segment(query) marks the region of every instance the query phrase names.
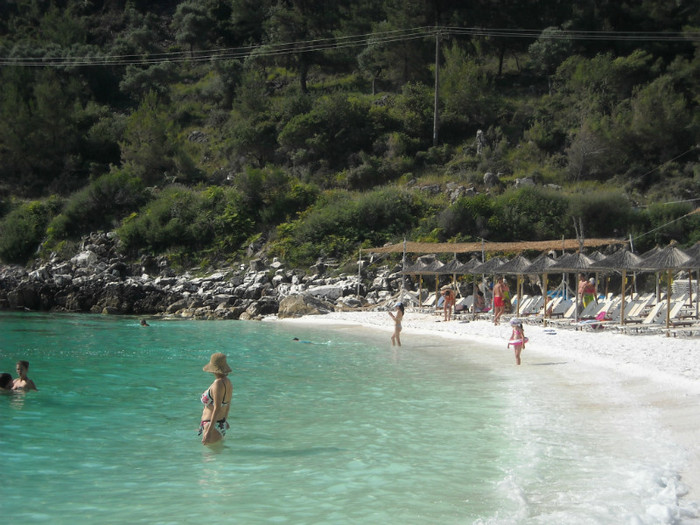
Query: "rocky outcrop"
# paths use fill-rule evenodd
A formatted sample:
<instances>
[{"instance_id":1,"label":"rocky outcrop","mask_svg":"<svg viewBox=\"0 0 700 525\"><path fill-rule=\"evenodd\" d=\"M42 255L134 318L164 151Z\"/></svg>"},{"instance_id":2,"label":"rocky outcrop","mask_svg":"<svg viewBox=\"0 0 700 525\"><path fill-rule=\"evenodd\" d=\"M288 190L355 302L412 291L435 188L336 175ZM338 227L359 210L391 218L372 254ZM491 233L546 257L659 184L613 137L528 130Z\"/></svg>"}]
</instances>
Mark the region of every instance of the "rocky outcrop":
<instances>
[{"instance_id":1,"label":"rocky outcrop","mask_svg":"<svg viewBox=\"0 0 700 525\"><path fill-rule=\"evenodd\" d=\"M309 269L310 274L286 268L279 260L252 259L248 265L221 269L206 275L193 275L193 271L177 274L163 257L144 256L136 263L127 261L118 251L116 235L109 234L91 234L82 240L78 253L66 260L54 254L48 261L29 268L14 266L0 266L0 309L8 310L82 312L135 315L159 315L180 318L203 319L259 319L271 315L290 317L367 307L386 300L398 291L402 277L396 268L383 267L373 274L363 274L362 283L357 275L329 275L338 264L332 260L320 260Z\"/></svg>"},{"instance_id":2,"label":"rocky outcrop","mask_svg":"<svg viewBox=\"0 0 700 525\"><path fill-rule=\"evenodd\" d=\"M328 313L334 310L333 305L330 303L308 294L294 294L286 297L280 302L279 306L278 317L283 318L290 318L301 317L307 315L315 315Z\"/></svg>"}]
</instances>

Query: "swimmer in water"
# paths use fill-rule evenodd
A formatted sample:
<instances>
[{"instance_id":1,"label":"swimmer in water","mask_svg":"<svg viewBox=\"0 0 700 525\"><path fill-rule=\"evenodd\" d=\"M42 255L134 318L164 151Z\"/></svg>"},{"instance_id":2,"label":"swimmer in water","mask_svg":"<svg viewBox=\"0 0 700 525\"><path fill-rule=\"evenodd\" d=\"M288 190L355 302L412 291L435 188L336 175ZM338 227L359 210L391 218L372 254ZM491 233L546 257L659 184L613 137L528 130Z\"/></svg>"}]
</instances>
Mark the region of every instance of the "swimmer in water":
<instances>
[{"instance_id":1,"label":"swimmer in water","mask_svg":"<svg viewBox=\"0 0 700 525\"><path fill-rule=\"evenodd\" d=\"M29 365L28 361L21 360L17 362L16 369L18 376L13 382L12 386L12 390L18 391L22 391L37 390L35 383L30 379L27 376Z\"/></svg>"},{"instance_id":2,"label":"swimmer in water","mask_svg":"<svg viewBox=\"0 0 700 525\"><path fill-rule=\"evenodd\" d=\"M10 373L2 373L0 376L0 392L8 392L12 390L13 379Z\"/></svg>"}]
</instances>

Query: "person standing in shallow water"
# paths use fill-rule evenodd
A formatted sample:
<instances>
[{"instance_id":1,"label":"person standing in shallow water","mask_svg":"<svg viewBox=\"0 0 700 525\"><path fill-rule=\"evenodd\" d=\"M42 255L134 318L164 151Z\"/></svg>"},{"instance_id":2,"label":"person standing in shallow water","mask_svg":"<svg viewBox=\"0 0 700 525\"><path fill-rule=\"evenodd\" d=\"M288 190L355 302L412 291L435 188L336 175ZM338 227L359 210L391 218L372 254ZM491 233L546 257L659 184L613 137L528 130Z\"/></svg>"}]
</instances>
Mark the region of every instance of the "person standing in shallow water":
<instances>
[{"instance_id":1,"label":"person standing in shallow water","mask_svg":"<svg viewBox=\"0 0 700 525\"><path fill-rule=\"evenodd\" d=\"M28 361L21 360L17 362L16 369L18 376L13 382L12 386L12 390L28 391L31 390L38 390L34 382L30 379L27 376L29 365Z\"/></svg>"},{"instance_id":2,"label":"person standing in shallow water","mask_svg":"<svg viewBox=\"0 0 700 525\"><path fill-rule=\"evenodd\" d=\"M230 427L227 421L233 390L232 384L227 375L232 371L226 361L226 356L222 353L213 353L211 357L209 363L203 367L203 371L215 374L215 380L201 396L201 401L204 406L199 429L199 434L202 438L202 443L208 445L221 441Z\"/></svg>"},{"instance_id":3,"label":"person standing in shallow water","mask_svg":"<svg viewBox=\"0 0 700 525\"><path fill-rule=\"evenodd\" d=\"M402 328L402 321L404 314L404 308L403 304L399 302L396 306L396 314L390 311L389 314L395 322L394 332L391 338L392 346L396 345L401 346L400 335Z\"/></svg>"}]
</instances>

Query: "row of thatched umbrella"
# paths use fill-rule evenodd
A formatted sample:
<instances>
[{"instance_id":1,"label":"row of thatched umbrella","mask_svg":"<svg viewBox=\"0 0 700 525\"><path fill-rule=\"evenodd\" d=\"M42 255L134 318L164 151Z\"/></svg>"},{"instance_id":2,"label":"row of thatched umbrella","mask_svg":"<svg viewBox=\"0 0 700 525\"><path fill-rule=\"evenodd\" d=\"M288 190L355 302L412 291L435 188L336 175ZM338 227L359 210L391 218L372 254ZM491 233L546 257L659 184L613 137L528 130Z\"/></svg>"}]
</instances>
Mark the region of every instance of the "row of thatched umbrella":
<instances>
[{"instance_id":1,"label":"row of thatched umbrella","mask_svg":"<svg viewBox=\"0 0 700 525\"><path fill-rule=\"evenodd\" d=\"M624 247L608 257L597 254L591 257L581 253L566 254L556 260L543 253L532 262L520 254L509 260L498 257L494 257L482 263L475 257L466 263L461 263L455 259L446 264L436 260L426 263L419 259L415 264L404 269L402 273L417 275L452 275L454 280L457 275L471 274L476 275L487 275L500 274L517 276L517 296L522 298L522 284L524 275L534 274L543 275L544 311L547 312L547 275L553 273L604 272L617 271L621 272L623 285L622 296L622 312L624 312L624 288L627 272L632 271L666 272L668 289L667 298L667 328L670 323L671 274L675 271L682 270L700 269L700 242L685 251L672 244L664 248L656 248L641 256L632 253ZM577 311L578 313L578 292L576 295ZM620 320L624 325L624 314ZM436 294L438 285L436 278ZM698 316L696 302L696 317Z\"/></svg>"}]
</instances>

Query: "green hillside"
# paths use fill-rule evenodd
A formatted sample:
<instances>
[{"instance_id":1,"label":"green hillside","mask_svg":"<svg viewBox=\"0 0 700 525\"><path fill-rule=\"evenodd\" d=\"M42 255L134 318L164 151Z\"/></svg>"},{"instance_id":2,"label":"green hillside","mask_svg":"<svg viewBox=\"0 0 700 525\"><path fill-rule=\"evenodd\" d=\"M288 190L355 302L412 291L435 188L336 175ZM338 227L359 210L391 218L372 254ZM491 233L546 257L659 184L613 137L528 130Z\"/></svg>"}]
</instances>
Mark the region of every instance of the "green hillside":
<instances>
[{"instance_id":1,"label":"green hillside","mask_svg":"<svg viewBox=\"0 0 700 525\"><path fill-rule=\"evenodd\" d=\"M632 238L640 251L674 239L687 246L700 239L700 179L700 13L694 1L587 1L577 2L506 0L352 0L341 2L306 0L90 1L0 1L0 261L23 264L35 257L73 250L80 237L92 231L116 231L127 255L166 254L174 264L211 264L238 260L252 244L297 266L308 265L321 256L345 259L359 249L405 238L424 241L537 240L576 236Z\"/></svg>"}]
</instances>

